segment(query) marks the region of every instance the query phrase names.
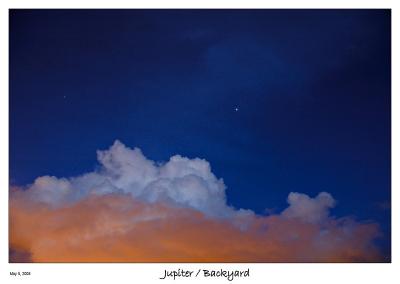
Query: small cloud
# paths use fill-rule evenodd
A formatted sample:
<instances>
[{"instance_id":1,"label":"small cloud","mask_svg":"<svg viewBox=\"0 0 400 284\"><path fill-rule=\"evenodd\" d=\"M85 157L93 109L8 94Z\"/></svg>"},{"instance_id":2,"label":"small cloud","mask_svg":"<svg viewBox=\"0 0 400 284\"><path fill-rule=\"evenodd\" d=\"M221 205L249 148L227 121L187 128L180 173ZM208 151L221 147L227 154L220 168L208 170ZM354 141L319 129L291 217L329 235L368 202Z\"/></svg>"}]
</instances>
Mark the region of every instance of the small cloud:
<instances>
[{"instance_id":1,"label":"small cloud","mask_svg":"<svg viewBox=\"0 0 400 284\"><path fill-rule=\"evenodd\" d=\"M297 218L305 222L316 223L320 223L325 221L329 216L329 210L334 207L336 202L330 194L326 192L322 192L318 194L315 198L310 198L308 195L295 192L291 192L289 195L287 200L290 206L282 212L282 215L288 218Z\"/></svg>"}]
</instances>

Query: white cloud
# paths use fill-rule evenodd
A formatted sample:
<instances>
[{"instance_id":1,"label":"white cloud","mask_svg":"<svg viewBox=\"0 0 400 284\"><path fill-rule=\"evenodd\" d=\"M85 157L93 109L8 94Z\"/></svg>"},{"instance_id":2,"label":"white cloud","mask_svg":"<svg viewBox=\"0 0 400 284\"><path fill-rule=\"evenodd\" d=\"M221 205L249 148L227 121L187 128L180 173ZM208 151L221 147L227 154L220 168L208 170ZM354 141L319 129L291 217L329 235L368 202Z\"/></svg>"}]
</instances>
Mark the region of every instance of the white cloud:
<instances>
[{"instance_id":1,"label":"white cloud","mask_svg":"<svg viewBox=\"0 0 400 284\"><path fill-rule=\"evenodd\" d=\"M329 216L329 209L334 207L336 202L330 194L326 192L322 192L318 194L315 198L310 198L308 195L295 192L291 192L289 195L287 200L290 206L282 212L282 216L289 218L296 218L301 220L305 222L314 223L320 223L325 221Z\"/></svg>"},{"instance_id":2,"label":"white cloud","mask_svg":"<svg viewBox=\"0 0 400 284\"><path fill-rule=\"evenodd\" d=\"M225 185L222 179L218 179L211 171L211 167L206 160L197 158L191 159L177 155L171 157L169 161L164 164L158 164L146 158L139 148L131 149L120 142L117 141L107 150L97 152L98 160L101 166L99 170L76 177L68 178L58 178L50 176L38 177L33 184L29 187L28 192L34 199L56 206L77 201L90 194L96 194L101 195L109 193L129 193L134 197L150 203L162 201L175 206L189 207L200 211L208 215L224 217L234 214L234 209L226 205Z\"/></svg>"},{"instance_id":3,"label":"white cloud","mask_svg":"<svg viewBox=\"0 0 400 284\"><path fill-rule=\"evenodd\" d=\"M172 156L168 162L161 164L146 158L139 148L130 149L117 140L108 150L97 151L98 160L101 166L99 170L76 177L68 178L58 178L51 176L45 176L37 178L32 185L28 187L27 193L34 200L57 206L74 203L92 194L101 195L112 193L122 193L129 194L135 198L148 203L164 202L175 207L188 207L204 213L209 216L220 217L242 217L255 215L253 211L244 209L236 210L226 204L226 187L222 179L218 179L212 172L210 165L206 160L197 158L191 159L178 155ZM289 206L280 214L287 218L292 218L311 223L322 223L329 217L329 209L335 206L335 201L329 193L321 192L314 199L302 193L291 192L288 197Z\"/></svg>"}]
</instances>

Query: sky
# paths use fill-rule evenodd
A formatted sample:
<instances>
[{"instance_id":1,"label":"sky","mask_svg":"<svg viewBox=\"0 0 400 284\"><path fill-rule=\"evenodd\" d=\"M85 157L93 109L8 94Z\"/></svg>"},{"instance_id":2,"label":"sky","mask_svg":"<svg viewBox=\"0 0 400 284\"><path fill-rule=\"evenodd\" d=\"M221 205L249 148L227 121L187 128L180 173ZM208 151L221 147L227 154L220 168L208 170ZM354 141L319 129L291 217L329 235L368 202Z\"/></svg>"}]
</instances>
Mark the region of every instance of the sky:
<instances>
[{"instance_id":1,"label":"sky","mask_svg":"<svg viewBox=\"0 0 400 284\"><path fill-rule=\"evenodd\" d=\"M390 260L391 71L390 10L10 10L10 57L10 185L16 192L16 213L23 221L36 215L24 212L25 203L44 202L52 213L37 211L37 218L51 218L51 214L65 214L73 220L74 213L66 213L59 208L74 212L94 207L124 224L125 220L119 213L101 206L109 197L118 204L127 202L121 196L129 195L133 203L170 216L186 216L181 222L190 228L199 222L198 211L207 217L204 227L222 226L218 218L229 218L231 224L219 235L209 238L218 245L220 236L233 233L239 236L245 222L259 224L249 234L253 246L264 246L259 229L272 226L270 240L283 228L300 228L297 232L320 232L327 227L334 233L348 225L339 225L342 216L351 216L355 232L367 230L365 242L369 247L373 242L385 261ZM301 259L281 254L276 261L315 260L315 255L306 257L299 247ZM275 261L250 253L241 260ZM353 236L342 248L352 247L360 239ZM188 233L181 242L193 243L193 237ZM55 259L35 251L39 259ZM350 260L378 259L370 255ZM218 260L237 259L232 255L226 258L219 256ZM29 239L31 253L35 244ZM335 255L328 259L346 259ZM42 238L44 233L38 232L36 238ZM107 195L118 192L116 198ZM121 237L122 244L129 234ZM149 226L141 229L150 232Z\"/></svg>"}]
</instances>

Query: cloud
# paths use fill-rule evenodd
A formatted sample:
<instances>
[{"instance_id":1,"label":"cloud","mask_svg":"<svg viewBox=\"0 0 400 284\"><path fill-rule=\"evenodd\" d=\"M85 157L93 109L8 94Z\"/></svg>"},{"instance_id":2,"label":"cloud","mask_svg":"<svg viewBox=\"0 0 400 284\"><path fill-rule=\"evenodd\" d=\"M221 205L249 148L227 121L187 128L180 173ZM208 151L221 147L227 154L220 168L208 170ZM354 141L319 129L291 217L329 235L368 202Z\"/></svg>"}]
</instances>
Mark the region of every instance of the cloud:
<instances>
[{"instance_id":1,"label":"cloud","mask_svg":"<svg viewBox=\"0 0 400 284\"><path fill-rule=\"evenodd\" d=\"M315 198L311 198L305 194L295 192L291 192L289 195L287 200L290 206L282 212L282 215L289 218L297 218L303 221L313 223L321 223L325 221L329 218L329 209L334 207L336 202L330 194L326 192L322 192L318 194Z\"/></svg>"},{"instance_id":2,"label":"cloud","mask_svg":"<svg viewBox=\"0 0 400 284\"><path fill-rule=\"evenodd\" d=\"M192 208L211 216L228 216L235 213L234 209L226 205L225 185L222 179L217 179L211 171L209 163L205 160L196 158L190 159L177 155L171 157L169 161L163 164L158 164L146 158L138 148L130 149L117 140L108 150L97 152L98 160L101 166L100 170L69 179L46 176L37 178L32 185L27 187L27 193L34 200L55 206L59 206L75 202L92 194L101 195L112 193L126 193L140 200L151 203L158 202L165 202L178 206Z\"/></svg>"},{"instance_id":3,"label":"cloud","mask_svg":"<svg viewBox=\"0 0 400 284\"><path fill-rule=\"evenodd\" d=\"M10 261L61 262L198 262L206 261L227 262L317 262L382 261L382 257L373 242L380 234L378 224L359 222L347 217L337 219L329 216L329 210L335 206L335 201L329 193L323 192L312 198L304 194L290 193L288 199L289 206L282 213L268 216L257 215L250 210L236 209L226 204L226 185L214 175L208 162L202 159L190 159L177 155L165 163L157 163L146 158L138 148L130 149L117 140L108 150L98 152L99 170L70 178L59 178L47 176L37 178L34 183L23 188L12 188L10 196Z\"/></svg>"}]
</instances>

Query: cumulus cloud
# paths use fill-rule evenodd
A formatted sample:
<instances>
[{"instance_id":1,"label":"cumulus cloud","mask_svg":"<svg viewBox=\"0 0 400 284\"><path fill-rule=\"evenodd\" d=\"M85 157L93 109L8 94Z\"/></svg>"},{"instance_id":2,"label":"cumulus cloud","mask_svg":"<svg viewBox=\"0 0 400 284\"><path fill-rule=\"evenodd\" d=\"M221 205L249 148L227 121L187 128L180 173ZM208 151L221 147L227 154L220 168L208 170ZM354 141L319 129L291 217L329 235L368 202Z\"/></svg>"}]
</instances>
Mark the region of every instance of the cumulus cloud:
<instances>
[{"instance_id":1,"label":"cumulus cloud","mask_svg":"<svg viewBox=\"0 0 400 284\"><path fill-rule=\"evenodd\" d=\"M308 195L295 192L291 192L289 195L287 200L290 206L282 212L282 215L289 218L297 218L303 221L313 223L321 223L325 221L329 218L329 209L334 207L336 202L330 194L326 192L322 192L318 194L315 198L310 198Z\"/></svg>"},{"instance_id":2,"label":"cumulus cloud","mask_svg":"<svg viewBox=\"0 0 400 284\"><path fill-rule=\"evenodd\" d=\"M60 206L75 202L92 194L101 195L112 193L126 193L140 200L151 203L156 202L166 202L178 206L192 208L211 216L228 216L235 213L233 209L226 205L225 185L222 179L217 179L211 171L209 163L205 160L196 158L190 159L177 155L171 157L169 161L163 164L158 164L146 158L138 148L130 149L117 140L108 150L97 152L98 160L101 166L100 170L69 179L46 176L37 178L32 185L27 187L27 192L33 200L40 201L53 206Z\"/></svg>"},{"instance_id":3,"label":"cumulus cloud","mask_svg":"<svg viewBox=\"0 0 400 284\"><path fill-rule=\"evenodd\" d=\"M288 197L289 205L282 213L268 216L260 216L249 210L233 208L226 203L226 185L214 175L208 162L200 158L190 159L177 155L164 163L157 163L146 158L139 148L130 149L117 140L108 150L97 152L100 168L95 171L71 178L60 178L45 176L37 178L34 183L23 188L13 188L10 197L10 261L61 262L138 262L199 262L204 261L247 262L381 261L381 257L373 242L379 235L379 227L373 223L360 223L348 217L337 219L330 216L329 210L335 206L335 201L329 193L322 192L313 198L304 194L292 192Z\"/></svg>"}]
</instances>

